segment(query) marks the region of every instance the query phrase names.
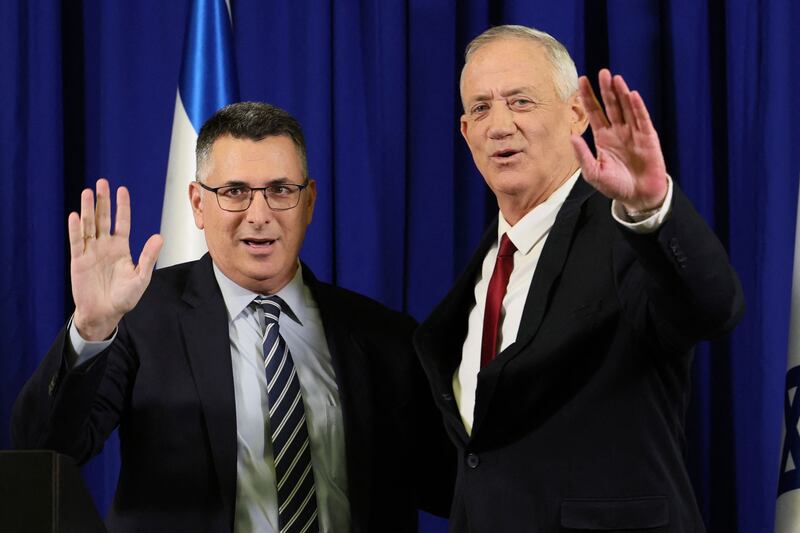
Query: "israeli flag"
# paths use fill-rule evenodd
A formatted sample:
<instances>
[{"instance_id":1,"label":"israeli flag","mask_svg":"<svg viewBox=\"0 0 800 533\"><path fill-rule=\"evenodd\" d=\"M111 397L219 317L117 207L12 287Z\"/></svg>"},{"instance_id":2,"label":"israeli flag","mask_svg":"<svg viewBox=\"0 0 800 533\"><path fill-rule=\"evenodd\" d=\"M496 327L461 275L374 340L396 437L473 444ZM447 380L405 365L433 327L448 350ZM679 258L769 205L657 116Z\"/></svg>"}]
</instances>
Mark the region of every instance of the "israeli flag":
<instances>
[{"instance_id":1,"label":"israeli flag","mask_svg":"<svg viewBox=\"0 0 800 533\"><path fill-rule=\"evenodd\" d=\"M188 191L190 182L195 179L195 147L200 127L218 109L239 99L234 59L230 11L229 6L225 0L192 0L184 45L182 63L174 115L160 232L165 241L158 260L158 268L197 259L207 250L203 232L195 227L191 210Z\"/></svg>"},{"instance_id":2,"label":"israeli flag","mask_svg":"<svg viewBox=\"0 0 800 533\"><path fill-rule=\"evenodd\" d=\"M800 200L798 206L791 305L788 362L784 403L784 435L781 460L775 527L775 533L800 532L800 434L798 430L800 419Z\"/></svg>"}]
</instances>

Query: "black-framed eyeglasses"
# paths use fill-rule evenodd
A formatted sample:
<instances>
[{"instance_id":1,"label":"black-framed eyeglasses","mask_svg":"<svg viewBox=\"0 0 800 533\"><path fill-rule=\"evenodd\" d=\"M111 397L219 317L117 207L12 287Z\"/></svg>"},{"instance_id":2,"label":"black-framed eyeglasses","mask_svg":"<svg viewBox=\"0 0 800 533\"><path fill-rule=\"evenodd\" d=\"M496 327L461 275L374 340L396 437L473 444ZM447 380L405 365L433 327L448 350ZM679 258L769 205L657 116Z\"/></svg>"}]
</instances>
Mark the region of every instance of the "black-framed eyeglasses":
<instances>
[{"instance_id":1,"label":"black-framed eyeglasses","mask_svg":"<svg viewBox=\"0 0 800 533\"><path fill-rule=\"evenodd\" d=\"M307 179L303 184L279 183L272 184L265 187L251 187L244 185L229 185L212 188L201 182L198 182L201 187L208 191L215 193L219 207L225 211L238 212L247 210L251 206L255 191L261 191L270 209L279 211L291 209L297 206L299 202L300 194L309 184Z\"/></svg>"}]
</instances>

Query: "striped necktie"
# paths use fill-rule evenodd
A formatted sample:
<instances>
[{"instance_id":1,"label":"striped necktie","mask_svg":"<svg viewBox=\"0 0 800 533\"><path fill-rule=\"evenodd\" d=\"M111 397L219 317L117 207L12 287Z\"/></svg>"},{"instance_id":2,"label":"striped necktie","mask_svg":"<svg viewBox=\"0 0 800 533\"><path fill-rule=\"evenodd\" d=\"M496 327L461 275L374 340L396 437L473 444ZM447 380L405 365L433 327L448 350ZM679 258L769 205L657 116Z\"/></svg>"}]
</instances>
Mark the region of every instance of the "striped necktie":
<instances>
[{"instance_id":1,"label":"striped necktie","mask_svg":"<svg viewBox=\"0 0 800 533\"><path fill-rule=\"evenodd\" d=\"M317 505L309 439L304 408L298 376L288 346L279 331L278 319L285 302L276 296L255 298L254 302L263 309L265 318L265 331L262 341L267 384L270 424L276 474L279 527L281 533L305 533L318 531Z\"/></svg>"}]
</instances>

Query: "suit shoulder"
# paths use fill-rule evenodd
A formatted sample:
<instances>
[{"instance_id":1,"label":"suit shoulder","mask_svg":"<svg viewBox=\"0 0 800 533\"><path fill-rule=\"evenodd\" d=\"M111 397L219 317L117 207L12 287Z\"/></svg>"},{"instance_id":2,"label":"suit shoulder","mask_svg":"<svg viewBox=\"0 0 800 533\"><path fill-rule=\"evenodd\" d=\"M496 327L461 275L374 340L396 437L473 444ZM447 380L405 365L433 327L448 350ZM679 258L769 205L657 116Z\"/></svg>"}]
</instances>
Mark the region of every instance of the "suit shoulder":
<instances>
[{"instance_id":1,"label":"suit shoulder","mask_svg":"<svg viewBox=\"0 0 800 533\"><path fill-rule=\"evenodd\" d=\"M384 328L395 328L413 331L417 324L415 320L407 314L393 310L385 305L369 297L353 291L318 281L318 290L332 305L341 306L356 320L362 322L366 325L372 325Z\"/></svg>"},{"instance_id":2,"label":"suit shoulder","mask_svg":"<svg viewBox=\"0 0 800 533\"><path fill-rule=\"evenodd\" d=\"M198 261L192 261L155 270L148 287L143 295L137 308L141 306L156 303L161 306L170 301L180 301L190 277L190 273Z\"/></svg>"},{"instance_id":3,"label":"suit shoulder","mask_svg":"<svg viewBox=\"0 0 800 533\"><path fill-rule=\"evenodd\" d=\"M598 214L609 220L613 220L612 213L612 200L598 191L593 191L586 200L584 204L585 212L593 214Z\"/></svg>"}]
</instances>

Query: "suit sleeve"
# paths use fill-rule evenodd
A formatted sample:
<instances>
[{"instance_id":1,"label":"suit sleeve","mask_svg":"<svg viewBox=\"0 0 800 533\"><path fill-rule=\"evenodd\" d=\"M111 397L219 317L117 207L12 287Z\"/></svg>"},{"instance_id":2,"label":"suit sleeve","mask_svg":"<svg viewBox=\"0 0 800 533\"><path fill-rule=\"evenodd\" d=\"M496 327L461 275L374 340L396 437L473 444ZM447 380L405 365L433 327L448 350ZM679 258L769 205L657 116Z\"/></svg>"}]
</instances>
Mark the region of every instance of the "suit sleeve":
<instances>
[{"instance_id":1,"label":"suit sleeve","mask_svg":"<svg viewBox=\"0 0 800 533\"><path fill-rule=\"evenodd\" d=\"M627 319L638 324L646 316L645 333L669 351L684 352L698 341L712 338L730 331L739 320L744 310L743 292L738 278L729 262L725 249L679 188L675 186L672 213L657 232L650 234L637 234L619 226L623 242L615 251L615 269L618 291Z\"/></svg>"},{"instance_id":2,"label":"suit sleeve","mask_svg":"<svg viewBox=\"0 0 800 533\"><path fill-rule=\"evenodd\" d=\"M91 359L69 370L66 357L69 348L68 331L64 326L39 366L20 392L12 411L12 442L15 448L30 449L51 449L72 457L81 465L102 450L105 441L118 424L128 399L137 368L136 359L126 347L124 326L112 345Z\"/></svg>"},{"instance_id":3,"label":"suit sleeve","mask_svg":"<svg viewBox=\"0 0 800 533\"><path fill-rule=\"evenodd\" d=\"M457 456L455 448L446 433L441 415L435 403L426 376L418 359L409 333L406 349L410 367L411 384L410 388L411 398L411 412L410 427L408 433L410 441L408 447L412 452L413 476L417 507L429 513L445 517L449 516L455 477Z\"/></svg>"}]
</instances>

